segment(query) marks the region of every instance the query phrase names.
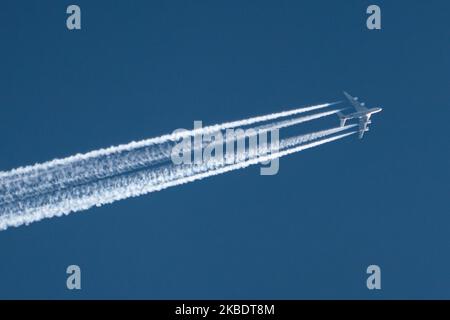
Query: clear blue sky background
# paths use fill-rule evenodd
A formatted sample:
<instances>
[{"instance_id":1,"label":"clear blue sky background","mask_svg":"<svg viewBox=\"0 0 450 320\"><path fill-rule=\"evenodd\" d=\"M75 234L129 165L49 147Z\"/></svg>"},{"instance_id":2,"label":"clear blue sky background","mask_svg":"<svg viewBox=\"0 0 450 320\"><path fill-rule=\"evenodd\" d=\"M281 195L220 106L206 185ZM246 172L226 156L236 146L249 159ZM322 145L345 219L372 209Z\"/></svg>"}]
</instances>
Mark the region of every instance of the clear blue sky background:
<instances>
[{"instance_id":1,"label":"clear blue sky background","mask_svg":"<svg viewBox=\"0 0 450 320\"><path fill-rule=\"evenodd\" d=\"M368 31L365 25L367 1L10 1L0 4L0 171L43 161L191 127L194 119L210 124L278 111L282 109L342 99L341 90L347 90L365 100L369 106L383 106L383 112L374 116L371 130L362 141L353 137L281 159L279 175L264 178L255 167L78 213L0 232L0 298L210 298L284 298L450 298L449 124L450 54L449 1L375 1L382 9L382 31ZM82 8L82 31L72 32L65 29L66 7L74 2ZM77 292L66 290L66 266L78 263L82 270L82 290ZM382 267L382 291L367 291L365 269L372 263Z\"/></svg>"}]
</instances>

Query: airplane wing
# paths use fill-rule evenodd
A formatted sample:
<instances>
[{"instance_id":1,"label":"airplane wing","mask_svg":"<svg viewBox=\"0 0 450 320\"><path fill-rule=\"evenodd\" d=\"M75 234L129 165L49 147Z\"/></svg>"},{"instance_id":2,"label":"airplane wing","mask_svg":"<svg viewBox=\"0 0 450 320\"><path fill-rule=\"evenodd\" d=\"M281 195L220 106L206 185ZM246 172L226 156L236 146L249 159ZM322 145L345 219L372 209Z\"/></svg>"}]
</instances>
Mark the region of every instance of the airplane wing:
<instances>
[{"instance_id":1,"label":"airplane wing","mask_svg":"<svg viewBox=\"0 0 450 320\"><path fill-rule=\"evenodd\" d=\"M370 116L367 116L359 118L359 138L362 139L365 132L368 131L368 127L367 127L369 123Z\"/></svg>"},{"instance_id":2,"label":"airplane wing","mask_svg":"<svg viewBox=\"0 0 450 320\"><path fill-rule=\"evenodd\" d=\"M369 110L366 107L357 100L357 98L351 96L351 95L344 91L345 92L343 92L346 97L358 112L360 111L364 111Z\"/></svg>"}]
</instances>

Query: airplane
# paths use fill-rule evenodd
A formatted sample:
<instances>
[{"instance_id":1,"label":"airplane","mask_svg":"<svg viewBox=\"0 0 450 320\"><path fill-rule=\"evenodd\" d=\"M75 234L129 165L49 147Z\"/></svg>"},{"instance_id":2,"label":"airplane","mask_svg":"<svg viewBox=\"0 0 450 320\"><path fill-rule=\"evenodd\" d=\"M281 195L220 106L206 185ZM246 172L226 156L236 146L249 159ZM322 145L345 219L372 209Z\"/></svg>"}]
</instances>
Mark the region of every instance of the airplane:
<instances>
[{"instance_id":1,"label":"airplane","mask_svg":"<svg viewBox=\"0 0 450 320\"><path fill-rule=\"evenodd\" d=\"M365 102L358 102L358 97L353 97L345 91L343 93L353 106L355 108L356 112L346 115L338 111L338 115L340 119L340 127L345 126L346 121L351 119L355 119L355 118L359 119L359 138L362 139L365 132L369 130L368 126L371 122L370 118L372 114L382 111L382 108L378 107L370 108L365 107Z\"/></svg>"}]
</instances>

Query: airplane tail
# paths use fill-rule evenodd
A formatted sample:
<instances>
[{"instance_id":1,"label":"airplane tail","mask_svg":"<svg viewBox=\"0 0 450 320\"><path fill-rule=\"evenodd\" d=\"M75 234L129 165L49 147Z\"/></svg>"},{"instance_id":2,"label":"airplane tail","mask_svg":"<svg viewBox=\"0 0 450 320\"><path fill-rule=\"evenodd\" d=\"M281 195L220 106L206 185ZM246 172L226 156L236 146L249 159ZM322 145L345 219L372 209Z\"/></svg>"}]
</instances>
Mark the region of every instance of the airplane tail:
<instances>
[{"instance_id":1,"label":"airplane tail","mask_svg":"<svg viewBox=\"0 0 450 320\"><path fill-rule=\"evenodd\" d=\"M337 114L339 117L340 121L340 125L341 127L345 126L345 124L348 118L346 118L344 114L342 112L338 112Z\"/></svg>"}]
</instances>

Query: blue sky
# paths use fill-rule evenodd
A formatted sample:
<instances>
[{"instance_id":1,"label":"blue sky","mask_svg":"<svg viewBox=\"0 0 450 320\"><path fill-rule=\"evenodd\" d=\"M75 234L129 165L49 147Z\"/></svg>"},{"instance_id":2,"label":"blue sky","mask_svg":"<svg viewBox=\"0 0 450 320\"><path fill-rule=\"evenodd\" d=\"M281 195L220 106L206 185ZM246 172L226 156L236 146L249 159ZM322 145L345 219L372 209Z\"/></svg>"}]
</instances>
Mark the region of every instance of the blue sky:
<instances>
[{"instance_id":1,"label":"blue sky","mask_svg":"<svg viewBox=\"0 0 450 320\"><path fill-rule=\"evenodd\" d=\"M450 50L447 1L376 1L382 11L382 31L369 31L365 25L368 1L96 1L75 1L82 9L82 31L67 31L65 24L67 1L3 1L0 12L0 35L3 43L0 53L0 171L170 132L177 128L191 128L194 119L209 124L279 111L288 108L342 99L341 90L347 90L372 106L383 106L383 112L375 115L370 131L362 142L353 137L281 159L279 175L259 176L259 168L254 167L79 213L0 232L0 298L96 298L191 299L242 298L267 299L336 298L450 298L450 253L448 191L450 186L448 121L450 76ZM365 270L370 263L382 267L382 291L367 291ZM82 269L82 291L67 291L65 268L77 263Z\"/></svg>"}]
</instances>

